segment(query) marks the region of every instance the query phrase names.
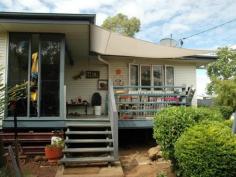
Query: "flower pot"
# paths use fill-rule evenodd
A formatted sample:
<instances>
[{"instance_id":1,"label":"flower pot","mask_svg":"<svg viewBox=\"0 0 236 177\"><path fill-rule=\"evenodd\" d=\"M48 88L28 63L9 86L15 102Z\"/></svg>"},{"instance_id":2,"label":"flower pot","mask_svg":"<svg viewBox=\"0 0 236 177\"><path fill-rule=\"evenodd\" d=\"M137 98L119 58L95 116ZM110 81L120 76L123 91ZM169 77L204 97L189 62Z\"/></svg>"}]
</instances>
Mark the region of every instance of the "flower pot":
<instances>
[{"instance_id":1,"label":"flower pot","mask_svg":"<svg viewBox=\"0 0 236 177\"><path fill-rule=\"evenodd\" d=\"M60 158L62 157L62 148L58 147L45 147L45 155L49 162L50 161L56 161Z\"/></svg>"},{"instance_id":2,"label":"flower pot","mask_svg":"<svg viewBox=\"0 0 236 177\"><path fill-rule=\"evenodd\" d=\"M100 116L101 114L101 106L94 106L95 114L96 116Z\"/></svg>"}]
</instances>

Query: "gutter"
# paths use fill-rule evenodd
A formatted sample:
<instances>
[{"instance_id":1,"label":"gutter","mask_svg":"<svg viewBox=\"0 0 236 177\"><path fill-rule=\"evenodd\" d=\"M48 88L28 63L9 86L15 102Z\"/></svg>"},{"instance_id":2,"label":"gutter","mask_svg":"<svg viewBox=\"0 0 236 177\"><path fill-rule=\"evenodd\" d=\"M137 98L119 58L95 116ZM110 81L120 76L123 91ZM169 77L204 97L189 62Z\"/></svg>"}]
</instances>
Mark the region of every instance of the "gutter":
<instances>
[{"instance_id":1,"label":"gutter","mask_svg":"<svg viewBox=\"0 0 236 177\"><path fill-rule=\"evenodd\" d=\"M110 63L102 58L101 55L98 55L98 60L108 66L108 81L110 77L109 78L110 74Z\"/></svg>"}]
</instances>

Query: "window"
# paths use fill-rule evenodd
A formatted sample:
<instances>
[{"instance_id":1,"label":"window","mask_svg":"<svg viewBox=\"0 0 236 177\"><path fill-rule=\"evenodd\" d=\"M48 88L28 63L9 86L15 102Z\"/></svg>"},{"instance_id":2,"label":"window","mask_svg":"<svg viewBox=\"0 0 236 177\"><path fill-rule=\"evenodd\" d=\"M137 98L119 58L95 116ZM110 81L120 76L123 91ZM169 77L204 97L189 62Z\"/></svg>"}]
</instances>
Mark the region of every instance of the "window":
<instances>
[{"instance_id":1,"label":"window","mask_svg":"<svg viewBox=\"0 0 236 177\"><path fill-rule=\"evenodd\" d=\"M163 66L159 65L153 65L153 86L164 86L164 77ZM159 88L155 88L155 90L160 90Z\"/></svg>"},{"instance_id":2,"label":"window","mask_svg":"<svg viewBox=\"0 0 236 177\"><path fill-rule=\"evenodd\" d=\"M62 37L61 35L53 34L48 35L44 34L30 34L14 33L10 33L9 51L8 78L8 88L13 88L18 85L26 85L25 90L22 91L21 98L17 102L18 107L21 109L17 110L17 115L20 117L40 117L59 116L60 99L59 95L60 91L60 77L61 51ZM13 114L9 108L8 111L8 116L13 116Z\"/></svg>"},{"instance_id":3,"label":"window","mask_svg":"<svg viewBox=\"0 0 236 177\"><path fill-rule=\"evenodd\" d=\"M151 66L147 66L141 65L141 86L151 86ZM143 88L141 89L150 90L150 88L149 88Z\"/></svg>"},{"instance_id":4,"label":"window","mask_svg":"<svg viewBox=\"0 0 236 177\"><path fill-rule=\"evenodd\" d=\"M27 114L27 104L28 92L27 87L24 86L27 85L28 77L28 68L29 62L28 64L29 55L30 37L26 35L19 35L15 34L10 36L9 49L9 56L8 67L9 65L8 72L8 87L12 89L17 89L13 86L22 86L23 89L21 95L21 99L19 99L16 103L17 107L21 107L17 111L17 115L20 116L26 116ZM13 113L9 106L8 113L9 116L13 116ZM11 97L11 95L8 96Z\"/></svg>"},{"instance_id":5,"label":"window","mask_svg":"<svg viewBox=\"0 0 236 177\"><path fill-rule=\"evenodd\" d=\"M139 84L139 65L130 65L130 85L133 86L138 86ZM134 90L136 90L135 88Z\"/></svg>"},{"instance_id":6,"label":"window","mask_svg":"<svg viewBox=\"0 0 236 177\"><path fill-rule=\"evenodd\" d=\"M41 45L41 101L41 105L40 110L41 116L58 116L59 114L59 84L60 62L60 40L46 37L41 39Z\"/></svg>"},{"instance_id":7,"label":"window","mask_svg":"<svg viewBox=\"0 0 236 177\"><path fill-rule=\"evenodd\" d=\"M130 64L129 67L129 82L131 86L160 86L169 85L173 86L174 84L174 67L172 66L168 66L164 67L163 65L144 65ZM150 88L144 88L144 87L141 89L146 90L150 90ZM163 90L160 88L156 88L153 90Z\"/></svg>"},{"instance_id":8,"label":"window","mask_svg":"<svg viewBox=\"0 0 236 177\"><path fill-rule=\"evenodd\" d=\"M166 66L166 85L169 86L173 86L174 84L174 67L172 66Z\"/></svg>"}]
</instances>

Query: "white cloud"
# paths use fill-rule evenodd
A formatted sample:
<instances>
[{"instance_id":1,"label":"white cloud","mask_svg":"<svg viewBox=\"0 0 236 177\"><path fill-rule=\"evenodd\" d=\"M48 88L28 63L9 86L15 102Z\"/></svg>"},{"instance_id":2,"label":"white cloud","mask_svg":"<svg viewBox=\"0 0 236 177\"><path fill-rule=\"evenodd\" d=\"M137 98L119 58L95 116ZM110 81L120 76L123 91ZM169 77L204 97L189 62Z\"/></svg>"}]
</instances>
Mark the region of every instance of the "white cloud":
<instances>
[{"instance_id":1,"label":"white cloud","mask_svg":"<svg viewBox=\"0 0 236 177\"><path fill-rule=\"evenodd\" d=\"M236 49L236 43L235 45L231 45L230 48L232 49Z\"/></svg>"},{"instance_id":2,"label":"white cloud","mask_svg":"<svg viewBox=\"0 0 236 177\"><path fill-rule=\"evenodd\" d=\"M141 21L141 27L140 32L136 34L136 37L158 43L159 40L172 34L175 39L186 37L230 20L236 18L235 8L236 9L236 0L216 0L212 1L208 0L133 0L0 0L0 10L7 11L47 12L68 13L96 13L97 24L101 25L106 18L120 12L132 17L133 16L138 17ZM213 49L218 47L229 46L236 49L236 36L235 32L236 26L236 20L234 23L228 24L220 28L195 36L184 41L184 47L190 48ZM209 79L206 74L199 73L197 77L198 87L197 85L198 95L205 93L205 89Z\"/></svg>"},{"instance_id":3,"label":"white cloud","mask_svg":"<svg viewBox=\"0 0 236 177\"><path fill-rule=\"evenodd\" d=\"M103 22L108 16L108 15L104 13L100 13L100 12L96 14L96 24L101 26Z\"/></svg>"},{"instance_id":4,"label":"white cloud","mask_svg":"<svg viewBox=\"0 0 236 177\"><path fill-rule=\"evenodd\" d=\"M0 0L0 9L7 11L24 11L41 12L74 13L96 13L97 24L101 25L104 20L109 16L114 15L120 12L125 14L130 17L135 16L141 20L141 30L136 36L142 39L157 42L162 38L169 36L171 33L177 39L179 39L196 33L235 18L236 0L215 0L213 1L205 0L131 0ZM219 46L219 47L230 44L236 44L236 39L235 34L236 22L234 22L216 30L202 34L184 41L184 47L193 48L214 48L214 46Z\"/></svg>"}]
</instances>

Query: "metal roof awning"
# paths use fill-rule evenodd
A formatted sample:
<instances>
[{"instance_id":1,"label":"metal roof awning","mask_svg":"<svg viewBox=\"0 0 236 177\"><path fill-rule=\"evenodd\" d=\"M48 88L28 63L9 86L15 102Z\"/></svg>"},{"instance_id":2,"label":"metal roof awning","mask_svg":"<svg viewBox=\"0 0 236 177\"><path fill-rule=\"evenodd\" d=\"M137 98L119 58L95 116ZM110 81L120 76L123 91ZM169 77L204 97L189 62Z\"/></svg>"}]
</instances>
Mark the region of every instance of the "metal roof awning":
<instances>
[{"instance_id":1,"label":"metal roof awning","mask_svg":"<svg viewBox=\"0 0 236 177\"><path fill-rule=\"evenodd\" d=\"M204 50L198 50L188 49L173 47L164 46L145 41L129 37L116 33L106 30L100 27L95 25L91 25L90 28L90 51L93 52L103 55L122 56L134 57L153 58L178 58L198 55L210 53L212 51Z\"/></svg>"}]
</instances>

